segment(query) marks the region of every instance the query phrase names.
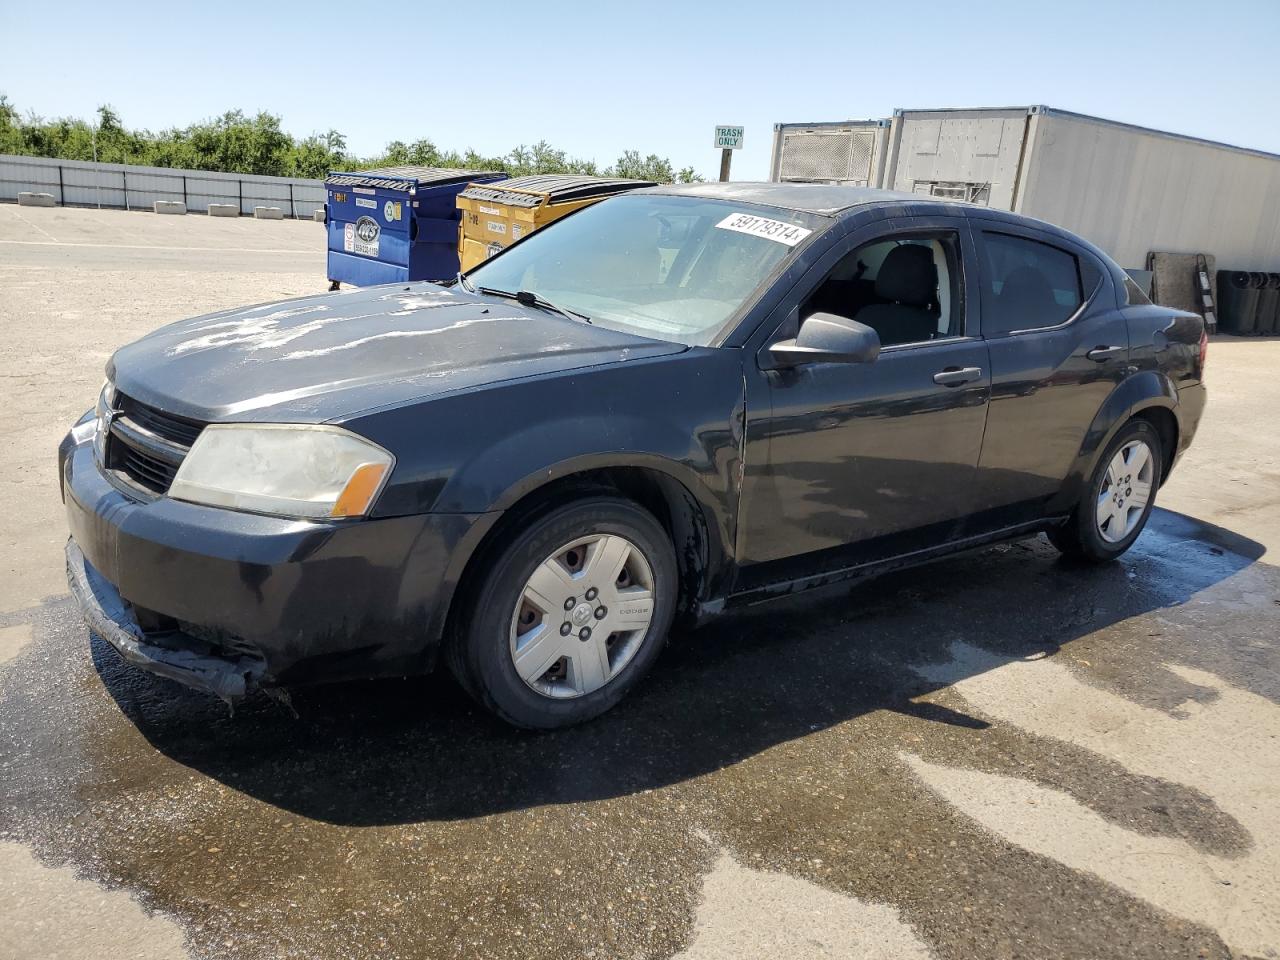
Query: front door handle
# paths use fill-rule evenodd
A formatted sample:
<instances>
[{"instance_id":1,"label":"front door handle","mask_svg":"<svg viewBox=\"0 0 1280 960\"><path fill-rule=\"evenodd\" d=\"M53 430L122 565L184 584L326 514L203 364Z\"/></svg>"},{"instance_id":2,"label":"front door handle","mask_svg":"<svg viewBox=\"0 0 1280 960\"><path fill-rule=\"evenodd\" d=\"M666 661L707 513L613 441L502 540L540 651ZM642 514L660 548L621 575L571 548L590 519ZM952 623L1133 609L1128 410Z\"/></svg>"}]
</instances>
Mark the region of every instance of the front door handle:
<instances>
[{"instance_id":1,"label":"front door handle","mask_svg":"<svg viewBox=\"0 0 1280 960\"><path fill-rule=\"evenodd\" d=\"M933 380L937 384L949 387L955 387L981 378L983 369L976 367L949 367L933 375Z\"/></svg>"},{"instance_id":2,"label":"front door handle","mask_svg":"<svg viewBox=\"0 0 1280 960\"><path fill-rule=\"evenodd\" d=\"M1088 351L1086 355L1090 360L1097 362L1104 362L1108 360L1127 356L1128 348L1121 346L1100 346Z\"/></svg>"}]
</instances>

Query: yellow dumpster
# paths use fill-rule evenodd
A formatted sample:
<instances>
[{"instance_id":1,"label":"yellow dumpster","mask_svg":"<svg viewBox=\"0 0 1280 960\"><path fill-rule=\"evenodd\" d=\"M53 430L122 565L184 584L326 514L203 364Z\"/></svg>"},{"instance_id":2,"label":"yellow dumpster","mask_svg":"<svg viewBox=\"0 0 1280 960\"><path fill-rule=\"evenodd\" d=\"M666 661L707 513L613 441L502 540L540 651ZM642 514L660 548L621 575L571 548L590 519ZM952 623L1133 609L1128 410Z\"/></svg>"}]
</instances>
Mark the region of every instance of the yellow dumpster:
<instances>
[{"instance_id":1,"label":"yellow dumpster","mask_svg":"<svg viewBox=\"0 0 1280 960\"><path fill-rule=\"evenodd\" d=\"M649 181L570 175L531 175L489 184L472 183L457 196L457 205L462 214L459 235L459 260L463 272L470 269L526 235L567 214L612 195L657 184Z\"/></svg>"}]
</instances>

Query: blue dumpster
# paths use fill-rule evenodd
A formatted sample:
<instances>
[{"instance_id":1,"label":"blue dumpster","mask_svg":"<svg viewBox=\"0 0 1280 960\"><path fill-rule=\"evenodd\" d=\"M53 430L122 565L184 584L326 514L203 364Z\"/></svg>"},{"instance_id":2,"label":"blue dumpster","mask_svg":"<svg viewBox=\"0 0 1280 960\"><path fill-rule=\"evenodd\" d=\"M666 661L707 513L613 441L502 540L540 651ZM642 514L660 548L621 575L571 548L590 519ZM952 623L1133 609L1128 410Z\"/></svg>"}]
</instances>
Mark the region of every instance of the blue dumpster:
<instances>
[{"instance_id":1,"label":"blue dumpster","mask_svg":"<svg viewBox=\"0 0 1280 960\"><path fill-rule=\"evenodd\" d=\"M455 196L469 184L507 179L501 172L407 166L355 172L332 172L326 179L326 220L328 244L327 274L333 290L342 282L362 286L411 280L439 280L453 277L459 269L457 248L460 213Z\"/></svg>"}]
</instances>

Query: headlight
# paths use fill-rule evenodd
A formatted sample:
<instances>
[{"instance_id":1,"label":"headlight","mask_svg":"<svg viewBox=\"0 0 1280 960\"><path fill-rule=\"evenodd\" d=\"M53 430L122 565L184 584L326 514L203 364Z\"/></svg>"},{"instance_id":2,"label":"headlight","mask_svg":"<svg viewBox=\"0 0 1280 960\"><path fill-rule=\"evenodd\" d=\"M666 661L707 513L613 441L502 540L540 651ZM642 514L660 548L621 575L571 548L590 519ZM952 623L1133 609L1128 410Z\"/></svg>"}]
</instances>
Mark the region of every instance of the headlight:
<instances>
[{"instance_id":1,"label":"headlight","mask_svg":"<svg viewBox=\"0 0 1280 960\"><path fill-rule=\"evenodd\" d=\"M100 392L96 406L96 412L99 417L104 416L106 412L114 407L116 395L116 389L110 380L105 380Z\"/></svg>"},{"instance_id":2,"label":"headlight","mask_svg":"<svg viewBox=\"0 0 1280 960\"><path fill-rule=\"evenodd\" d=\"M105 463L105 446L110 423L110 414L114 406L116 398L116 391L111 381L107 379L104 383L95 406L94 451L99 463Z\"/></svg>"},{"instance_id":3,"label":"headlight","mask_svg":"<svg viewBox=\"0 0 1280 960\"><path fill-rule=\"evenodd\" d=\"M380 446L341 428L322 425L252 424L214 424L204 428L179 468L167 494L174 499L253 512L299 518L337 518L363 516L370 509L394 466L394 457Z\"/></svg>"}]
</instances>

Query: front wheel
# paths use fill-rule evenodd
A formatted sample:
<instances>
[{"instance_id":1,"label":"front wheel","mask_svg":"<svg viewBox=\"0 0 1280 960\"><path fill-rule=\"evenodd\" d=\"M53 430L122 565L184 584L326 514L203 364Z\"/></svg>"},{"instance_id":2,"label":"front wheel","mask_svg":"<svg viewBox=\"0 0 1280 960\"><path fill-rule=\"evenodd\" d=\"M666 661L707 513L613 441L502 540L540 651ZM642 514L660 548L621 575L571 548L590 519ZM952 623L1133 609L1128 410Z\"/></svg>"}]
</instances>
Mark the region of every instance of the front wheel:
<instances>
[{"instance_id":1,"label":"front wheel","mask_svg":"<svg viewBox=\"0 0 1280 960\"><path fill-rule=\"evenodd\" d=\"M616 704L642 676L659 654L675 612L677 577L674 553L665 531L647 511L622 498L597 496L560 507L531 522L488 558L492 561L472 597L470 613L453 643L450 667L464 687L487 708L517 726L545 729L567 726L598 716Z\"/></svg>"},{"instance_id":2,"label":"front wheel","mask_svg":"<svg viewBox=\"0 0 1280 960\"><path fill-rule=\"evenodd\" d=\"M1138 537L1148 520L1161 479L1162 451L1160 436L1146 420L1133 420L1120 430L1102 455L1084 495L1067 522L1048 532L1049 540L1066 555L1094 562L1105 562L1116 558L1126 551Z\"/></svg>"}]
</instances>

